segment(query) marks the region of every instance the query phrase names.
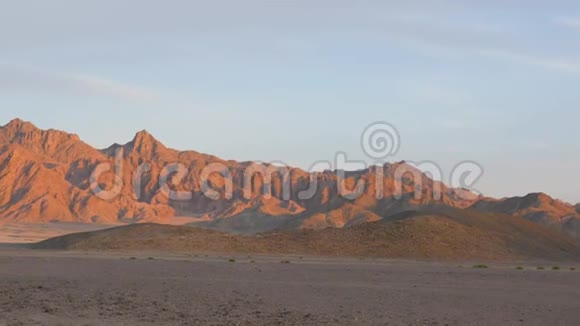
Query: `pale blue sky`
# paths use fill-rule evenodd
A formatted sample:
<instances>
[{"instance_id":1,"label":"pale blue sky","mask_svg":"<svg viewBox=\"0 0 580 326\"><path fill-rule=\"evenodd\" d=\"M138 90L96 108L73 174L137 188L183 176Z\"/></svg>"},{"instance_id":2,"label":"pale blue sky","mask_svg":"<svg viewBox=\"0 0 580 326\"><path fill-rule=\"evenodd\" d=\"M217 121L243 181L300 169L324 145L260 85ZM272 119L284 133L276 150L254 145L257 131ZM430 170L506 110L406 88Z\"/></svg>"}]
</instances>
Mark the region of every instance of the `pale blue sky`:
<instances>
[{"instance_id":1,"label":"pale blue sky","mask_svg":"<svg viewBox=\"0 0 580 326\"><path fill-rule=\"evenodd\" d=\"M572 1L456 1L210 1L195 1L93 0L0 1L0 124L18 116L42 127L63 129L79 134L83 140L97 147L129 141L137 130L146 129L172 148L197 150L236 160L279 160L305 168L316 160L333 159L335 151L346 151L351 158L365 158L359 146L360 133L368 123L383 119L397 126L402 136L401 152L390 160L431 160L440 163L447 172L461 160L476 160L486 171L477 188L488 195L507 197L540 190L572 202L580 201L580 109L580 5Z\"/></svg>"}]
</instances>

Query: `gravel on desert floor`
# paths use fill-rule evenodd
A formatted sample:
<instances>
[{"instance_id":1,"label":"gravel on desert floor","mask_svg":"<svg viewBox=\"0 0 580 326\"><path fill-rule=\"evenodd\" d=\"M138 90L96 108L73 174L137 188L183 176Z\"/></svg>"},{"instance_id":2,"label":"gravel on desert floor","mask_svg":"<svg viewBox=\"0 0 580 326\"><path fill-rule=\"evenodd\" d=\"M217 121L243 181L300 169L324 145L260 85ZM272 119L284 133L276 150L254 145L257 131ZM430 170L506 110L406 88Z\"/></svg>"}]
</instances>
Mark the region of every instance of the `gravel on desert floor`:
<instances>
[{"instance_id":1,"label":"gravel on desert floor","mask_svg":"<svg viewBox=\"0 0 580 326\"><path fill-rule=\"evenodd\" d=\"M580 272L572 269L576 266L562 264L558 266L534 264L505 263L475 268L475 263L441 263L297 257L204 255L188 255L81 253L38 252L21 249L1 249L0 254L0 325L557 325L572 325L580 321Z\"/></svg>"}]
</instances>

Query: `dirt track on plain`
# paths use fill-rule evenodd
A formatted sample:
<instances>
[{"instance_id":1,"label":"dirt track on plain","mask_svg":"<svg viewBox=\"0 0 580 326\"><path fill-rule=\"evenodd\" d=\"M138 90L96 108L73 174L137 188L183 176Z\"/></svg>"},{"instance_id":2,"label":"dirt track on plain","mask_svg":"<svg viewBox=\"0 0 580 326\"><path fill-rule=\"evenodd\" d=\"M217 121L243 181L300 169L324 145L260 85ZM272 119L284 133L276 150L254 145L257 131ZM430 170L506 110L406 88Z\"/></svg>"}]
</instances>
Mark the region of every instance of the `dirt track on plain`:
<instances>
[{"instance_id":1,"label":"dirt track on plain","mask_svg":"<svg viewBox=\"0 0 580 326\"><path fill-rule=\"evenodd\" d=\"M580 319L580 272L570 270L570 266L562 266L559 272L546 265L546 270L537 270L537 265L528 265L523 272L508 264L491 266L487 269L475 269L470 265L363 260L285 257L173 256L126 255L41 252L16 249L1 249L0 254L0 325L326 325L536 325L573 324Z\"/></svg>"}]
</instances>

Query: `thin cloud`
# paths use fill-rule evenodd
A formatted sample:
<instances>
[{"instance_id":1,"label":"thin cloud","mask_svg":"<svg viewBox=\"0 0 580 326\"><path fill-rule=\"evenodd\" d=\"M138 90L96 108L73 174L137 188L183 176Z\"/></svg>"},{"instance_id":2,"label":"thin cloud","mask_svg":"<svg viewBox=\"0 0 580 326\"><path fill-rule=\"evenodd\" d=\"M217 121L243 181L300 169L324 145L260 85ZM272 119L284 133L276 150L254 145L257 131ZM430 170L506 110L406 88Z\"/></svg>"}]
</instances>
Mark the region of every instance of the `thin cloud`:
<instances>
[{"instance_id":1,"label":"thin cloud","mask_svg":"<svg viewBox=\"0 0 580 326\"><path fill-rule=\"evenodd\" d=\"M95 76L60 71L56 71L35 67L5 64L0 64L0 91L4 90L24 92L36 92L89 95L103 96L112 97L125 100L141 102L145 102L154 100L159 97L155 92L144 88L108 79Z\"/></svg>"},{"instance_id":2,"label":"thin cloud","mask_svg":"<svg viewBox=\"0 0 580 326\"><path fill-rule=\"evenodd\" d=\"M458 119L454 118L450 118L446 119L442 118L440 119L435 119L435 123L438 127L450 130L472 130L477 128L478 127L473 121L465 119L465 120Z\"/></svg>"},{"instance_id":3,"label":"thin cloud","mask_svg":"<svg viewBox=\"0 0 580 326\"><path fill-rule=\"evenodd\" d=\"M499 59L516 64L539 67L554 71L573 73L580 73L580 61L562 57L556 57L541 54L541 49L535 49L518 42L516 34L493 25L471 24L453 24L435 19L407 19L395 18L389 20L389 27L386 31L390 36L406 44L416 48L423 53L430 53L434 55L449 55L476 56ZM580 29L580 19L568 19L561 22L571 27L577 25Z\"/></svg>"},{"instance_id":4,"label":"thin cloud","mask_svg":"<svg viewBox=\"0 0 580 326\"><path fill-rule=\"evenodd\" d=\"M576 28L580 29L580 18L576 17L561 17L557 19L556 18L556 23L562 26L564 26L570 28Z\"/></svg>"},{"instance_id":5,"label":"thin cloud","mask_svg":"<svg viewBox=\"0 0 580 326\"><path fill-rule=\"evenodd\" d=\"M76 75L68 75L68 77L80 84L96 93L100 93L104 95L110 95L121 98L140 101L148 101L153 100L158 97L154 92L137 87L121 83L111 80L104 79L92 76L82 75Z\"/></svg>"},{"instance_id":6,"label":"thin cloud","mask_svg":"<svg viewBox=\"0 0 580 326\"><path fill-rule=\"evenodd\" d=\"M580 62L570 60L555 58L542 58L522 53L513 52L508 50L496 49L486 49L479 52L484 55L506 59L518 63L540 67L548 69L572 73L580 73Z\"/></svg>"},{"instance_id":7,"label":"thin cloud","mask_svg":"<svg viewBox=\"0 0 580 326\"><path fill-rule=\"evenodd\" d=\"M472 105L475 101L470 95L463 91L439 85L431 84L433 85L420 85L412 87L413 93L408 96L414 95L418 97L431 103L444 104L444 105L463 106Z\"/></svg>"}]
</instances>

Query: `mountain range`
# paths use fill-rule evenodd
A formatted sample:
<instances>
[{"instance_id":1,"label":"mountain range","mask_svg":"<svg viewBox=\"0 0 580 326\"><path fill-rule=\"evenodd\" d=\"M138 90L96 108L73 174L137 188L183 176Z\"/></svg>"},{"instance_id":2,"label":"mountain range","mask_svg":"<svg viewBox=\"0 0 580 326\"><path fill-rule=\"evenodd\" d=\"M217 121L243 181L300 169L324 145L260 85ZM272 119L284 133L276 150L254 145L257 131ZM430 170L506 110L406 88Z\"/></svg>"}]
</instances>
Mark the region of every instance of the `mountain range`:
<instances>
[{"instance_id":1,"label":"mountain range","mask_svg":"<svg viewBox=\"0 0 580 326\"><path fill-rule=\"evenodd\" d=\"M497 199L479 196L462 189L450 188L403 162L375 166L359 171L327 171L312 173L296 168L285 168L264 163L232 161L193 151L179 151L167 147L146 131L137 132L133 140L125 144L114 144L105 149L97 149L85 143L76 135L57 130L43 130L28 122L16 118L0 128L0 222L25 223L74 222L104 224L128 224L149 222L168 223L175 217L189 217L193 225L230 232L252 234L276 230L344 228L382 220L409 211L438 207L511 215L580 237L580 208L552 198L545 194L536 193L521 197ZM354 189L360 181L366 186L360 195L353 198L344 195L340 188ZM247 170L267 169L273 173L271 178L259 173L247 176ZM317 187L307 198L301 195L314 181ZM182 198L169 197L167 192L179 192L189 195ZM104 166L108 168L95 178L95 172ZM116 188L114 195L106 198L102 195ZM402 169L409 172L400 178L398 172ZM204 174L211 166L213 173ZM209 188L214 197L206 195ZM169 186L165 186L164 179L169 180ZM207 180L206 186L199 180ZM382 196L376 195L380 188Z\"/></svg>"}]
</instances>

